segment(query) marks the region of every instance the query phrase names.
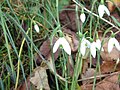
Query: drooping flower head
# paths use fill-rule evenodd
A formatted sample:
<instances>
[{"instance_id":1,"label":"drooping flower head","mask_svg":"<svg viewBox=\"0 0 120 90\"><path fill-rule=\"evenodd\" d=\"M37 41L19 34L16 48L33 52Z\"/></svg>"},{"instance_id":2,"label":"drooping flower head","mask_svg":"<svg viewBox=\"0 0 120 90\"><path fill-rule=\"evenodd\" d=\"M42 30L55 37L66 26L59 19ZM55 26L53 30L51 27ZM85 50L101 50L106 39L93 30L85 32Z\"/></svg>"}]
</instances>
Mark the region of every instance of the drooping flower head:
<instances>
[{"instance_id":1,"label":"drooping flower head","mask_svg":"<svg viewBox=\"0 0 120 90\"><path fill-rule=\"evenodd\" d=\"M81 42L80 53L81 51L82 56L84 56L86 51L87 50L85 49L90 47L90 42L84 38L83 38Z\"/></svg>"},{"instance_id":2,"label":"drooping flower head","mask_svg":"<svg viewBox=\"0 0 120 90\"><path fill-rule=\"evenodd\" d=\"M117 39L113 37L111 37L108 42L108 52L110 53L112 50L114 46L120 51L120 45Z\"/></svg>"},{"instance_id":3,"label":"drooping flower head","mask_svg":"<svg viewBox=\"0 0 120 90\"><path fill-rule=\"evenodd\" d=\"M39 31L39 27L36 23L34 26L34 30L35 29L38 34L40 30Z\"/></svg>"},{"instance_id":4,"label":"drooping flower head","mask_svg":"<svg viewBox=\"0 0 120 90\"><path fill-rule=\"evenodd\" d=\"M66 53L69 55L71 55L71 48L68 42L64 37L60 37L55 43L53 47L53 53L55 53L59 47L61 45Z\"/></svg>"},{"instance_id":5,"label":"drooping flower head","mask_svg":"<svg viewBox=\"0 0 120 90\"><path fill-rule=\"evenodd\" d=\"M103 47L100 46L102 46L101 43L100 39L97 39L96 42L96 47L99 51L101 48L101 51L104 51Z\"/></svg>"},{"instance_id":6,"label":"drooping flower head","mask_svg":"<svg viewBox=\"0 0 120 90\"><path fill-rule=\"evenodd\" d=\"M91 54L95 59L96 55L96 42L93 41L91 44L90 49Z\"/></svg>"},{"instance_id":7,"label":"drooping flower head","mask_svg":"<svg viewBox=\"0 0 120 90\"><path fill-rule=\"evenodd\" d=\"M105 12L108 16L110 16L110 12L107 7L103 4L100 4L98 8L98 12L101 19L102 18Z\"/></svg>"},{"instance_id":8,"label":"drooping flower head","mask_svg":"<svg viewBox=\"0 0 120 90\"><path fill-rule=\"evenodd\" d=\"M86 17L84 13L84 9L82 7L81 16L80 14L80 19L82 22L83 24L85 21Z\"/></svg>"},{"instance_id":9,"label":"drooping flower head","mask_svg":"<svg viewBox=\"0 0 120 90\"><path fill-rule=\"evenodd\" d=\"M80 16L80 18L83 24L85 21L86 17L84 13L83 12Z\"/></svg>"},{"instance_id":10,"label":"drooping flower head","mask_svg":"<svg viewBox=\"0 0 120 90\"><path fill-rule=\"evenodd\" d=\"M84 38L83 38L81 42L80 53L81 51L82 56L84 56L86 52L86 48L89 48L92 56L95 58L96 56L96 52L97 50L96 49L103 51L104 51L103 47L101 47L101 42L98 38L95 43L95 41L92 41L90 44L90 41L89 41Z\"/></svg>"},{"instance_id":11,"label":"drooping flower head","mask_svg":"<svg viewBox=\"0 0 120 90\"><path fill-rule=\"evenodd\" d=\"M102 46L101 43L100 39L97 39L95 43L94 40L91 44L90 50L91 54L95 59L96 55L96 51L98 51L96 49L103 51L104 51L103 47L100 46Z\"/></svg>"}]
</instances>

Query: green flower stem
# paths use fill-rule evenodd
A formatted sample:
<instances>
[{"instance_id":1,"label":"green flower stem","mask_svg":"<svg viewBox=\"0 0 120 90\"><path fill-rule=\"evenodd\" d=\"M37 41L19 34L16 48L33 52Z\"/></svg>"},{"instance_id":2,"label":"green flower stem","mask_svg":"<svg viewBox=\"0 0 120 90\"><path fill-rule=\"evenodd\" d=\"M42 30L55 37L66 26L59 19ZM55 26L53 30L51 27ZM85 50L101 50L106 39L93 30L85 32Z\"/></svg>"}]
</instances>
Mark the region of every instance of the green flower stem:
<instances>
[{"instance_id":1,"label":"green flower stem","mask_svg":"<svg viewBox=\"0 0 120 90\"><path fill-rule=\"evenodd\" d=\"M17 89L17 87L19 79L20 66L20 60L18 60L18 64L17 68L18 66L17 71L17 75L15 87L15 90ZM21 45L19 52L19 59L21 57L22 49L23 51L23 46L25 42L25 36L24 38ZM28 34L29 30L28 28L28 31L25 33Z\"/></svg>"}]
</instances>

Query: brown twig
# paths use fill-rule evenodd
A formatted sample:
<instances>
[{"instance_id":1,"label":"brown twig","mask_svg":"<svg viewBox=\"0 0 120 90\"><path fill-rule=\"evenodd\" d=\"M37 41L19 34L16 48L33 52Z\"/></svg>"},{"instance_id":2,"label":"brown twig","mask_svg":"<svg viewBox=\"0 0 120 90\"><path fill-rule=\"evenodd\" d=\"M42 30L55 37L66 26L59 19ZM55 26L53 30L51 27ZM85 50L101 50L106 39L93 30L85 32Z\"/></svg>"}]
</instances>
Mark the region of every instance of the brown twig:
<instances>
[{"instance_id":1,"label":"brown twig","mask_svg":"<svg viewBox=\"0 0 120 90\"><path fill-rule=\"evenodd\" d=\"M109 76L120 74L120 72L116 72L109 74L97 75L96 78L100 78L104 77ZM83 81L93 79L96 77L94 76L90 77L77 80L79 81Z\"/></svg>"}]
</instances>

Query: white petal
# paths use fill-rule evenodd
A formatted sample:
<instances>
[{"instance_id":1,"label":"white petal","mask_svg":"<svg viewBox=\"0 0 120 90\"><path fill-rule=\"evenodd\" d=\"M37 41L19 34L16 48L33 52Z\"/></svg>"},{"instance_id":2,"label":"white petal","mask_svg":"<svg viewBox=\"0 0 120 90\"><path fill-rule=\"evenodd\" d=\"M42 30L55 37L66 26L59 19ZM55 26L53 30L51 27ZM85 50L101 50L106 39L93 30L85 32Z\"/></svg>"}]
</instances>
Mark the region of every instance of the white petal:
<instances>
[{"instance_id":1,"label":"white petal","mask_svg":"<svg viewBox=\"0 0 120 90\"><path fill-rule=\"evenodd\" d=\"M110 38L108 42L108 52L110 53L112 50L114 46L114 39L112 38Z\"/></svg>"},{"instance_id":2,"label":"white petal","mask_svg":"<svg viewBox=\"0 0 120 90\"><path fill-rule=\"evenodd\" d=\"M96 55L96 44L97 43L93 42L92 41L90 49L91 53L91 54L95 59Z\"/></svg>"},{"instance_id":3,"label":"white petal","mask_svg":"<svg viewBox=\"0 0 120 90\"><path fill-rule=\"evenodd\" d=\"M100 17L101 18L102 18L105 12L104 11L104 5L99 5L98 9L98 13Z\"/></svg>"},{"instance_id":4,"label":"white petal","mask_svg":"<svg viewBox=\"0 0 120 90\"><path fill-rule=\"evenodd\" d=\"M110 16L110 12L106 6L104 6L104 11L108 14L106 15Z\"/></svg>"},{"instance_id":5,"label":"white petal","mask_svg":"<svg viewBox=\"0 0 120 90\"><path fill-rule=\"evenodd\" d=\"M110 16L110 12L106 6L104 5L99 5L98 10L98 11L100 18L102 18L105 12L106 12L108 16Z\"/></svg>"},{"instance_id":6,"label":"white petal","mask_svg":"<svg viewBox=\"0 0 120 90\"><path fill-rule=\"evenodd\" d=\"M80 51L83 57L85 55L86 49L86 43L87 42L83 41L81 43Z\"/></svg>"},{"instance_id":7,"label":"white petal","mask_svg":"<svg viewBox=\"0 0 120 90\"><path fill-rule=\"evenodd\" d=\"M114 40L115 47L120 51L120 45L117 39L113 38Z\"/></svg>"},{"instance_id":8,"label":"white petal","mask_svg":"<svg viewBox=\"0 0 120 90\"><path fill-rule=\"evenodd\" d=\"M55 43L53 47L53 53L55 53L60 45L60 40L61 42L60 37Z\"/></svg>"},{"instance_id":9,"label":"white petal","mask_svg":"<svg viewBox=\"0 0 120 90\"><path fill-rule=\"evenodd\" d=\"M87 40L85 40L87 45L87 48L90 48L91 43Z\"/></svg>"},{"instance_id":10,"label":"white petal","mask_svg":"<svg viewBox=\"0 0 120 90\"><path fill-rule=\"evenodd\" d=\"M96 49L97 47L99 51L101 47L101 42L98 38L96 41ZM103 46L101 50L104 51Z\"/></svg>"},{"instance_id":11,"label":"white petal","mask_svg":"<svg viewBox=\"0 0 120 90\"><path fill-rule=\"evenodd\" d=\"M40 30L39 29L38 25L36 23L34 26L34 30L35 29L38 34Z\"/></svg>"},{"instance_id":12,"label":"white petal","mask_svg":"<svg viewBox=\"0 0 120 90\"><path fill-rule=\"evenodd\" d=\"M71 55L71 48L67 40L63 37L60 39L60 44L62 45L65 52L69 55Z\"/></svg>"},{"instance_id":13,"label":"white petal","mask_svg":"<svg viewBox=\"0 0 120 90\"><path fill-rule=\"evenodd\" d=\"M96 41L96 49L97 47L100 51L101 46L101 42L98 38Z\"/></svg>"},{"instance_id":14,"label":"white petal","mask_svg":"<svg viewBox=\"0 0 120 90\"><path fill-rule=\"evenodd\" d=\"M116 64L118 64L120 60L119 57L116 62Z\"/></svg>"},{"instance_id":15,"label":"white petal","mask_svg":"<svg viewBox=\"0 0 120 90\"><path fill-rule=\"evenodd\" d=\"M86 18L85 14L83 12L80 16L81 21L84 23Z\"/></svg>"}]
</instances>

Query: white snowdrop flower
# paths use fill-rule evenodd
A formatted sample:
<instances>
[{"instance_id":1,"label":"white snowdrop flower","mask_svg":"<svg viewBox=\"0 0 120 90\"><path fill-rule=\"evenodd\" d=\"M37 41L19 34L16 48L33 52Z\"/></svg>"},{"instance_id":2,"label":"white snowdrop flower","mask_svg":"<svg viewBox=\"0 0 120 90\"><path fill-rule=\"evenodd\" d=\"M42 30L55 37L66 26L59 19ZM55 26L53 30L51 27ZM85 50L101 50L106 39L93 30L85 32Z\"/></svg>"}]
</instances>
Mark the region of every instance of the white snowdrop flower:
<instances>
[{"instance_id":1,"label":"white snowdrop flower","mask_svg":"<svg viewBox=\"0 0 120 90\"><path fill-rule=\"evenodd\" d=\"M91 55L95 58L96 56L96 47L99 51L101 49L101 51L104 51L103 47L101 48L101 43L100 39L97 39L96 42L92 42L90 48Z\"/></svg>"},{"instance_id":2,"label":"white snowdrop flower","mask_svg":"<svg viewBox=\"0 0 120 90\"><path fill-rule=\"evenodd\" d=\"M96 56L96 42L92 42L90 48L91 55L95 58Z\"/></svg>"},{"instance_id":3,"label":"white snowdrop flower","mask_svg":"<svg viewBox=\"0 0 120 90\"><path fill-rule=\"evenodd\" d=\"M110 53L112 50L114 46L120 51L120 45L117 39L113 37L109 39L108 44L108 52Z\"/></svg>"},{"instance_id":4,"label":"white snowdrop flower","mask_svg":"<svg viewBox=\"0 0 120 90\"><path fill-rule=\"evenodd\" d=\"M101 48L101 43L100 39L97 39L96 42L96 49L97 47L99 51L101 49L101 51L104 51L103 47Z\"/></svg>"},{"instance_id":5,"label":"white snowdrop flower","mask_svg":"<svg viewBox=\"0 0 120 90\"><path fill-rule=\"evenodd\" d=\"M65 52L69 55L71 55L71 48L68 42L64 37L60 37L55 43L53 47L53 53L55 53L59 47L61 44Z\"/></svg>"},{"instance_id":6,"label":"white snowdrop flower","mask_svg":"<svg viewBox=\"0 0 120 90\"><path fill-rule=\"evenodd\" d=\"M86 44L85 40L81 42L81 44L80 51L83 56L85 55L86 50L87 46L86 48Z\"/></svg>"},{"instance_id":7,"label":"white snowdrop flower","mask_svg":"<svg viewBox=\"0 0 120 90\"><path fill-rule=\"evenodd\" d=\"M81 42L80 53L81 51L82 56L84 56L86 51L86 48L90 48L91 55L95 58L96 56L96 49L97 47L99 51L101 48L101 42L98 38L96 41L97 42L94 42L90 43L89 41L84 38L83 38ZM103 47L102 50L103 51L104 51Z\"/></svg>"},{"instance_id":8,"label":"white snowdrop flower","mask_svg":"<svg viewBox=\"0 0 120 90\"><path fill-rule=\"evenodd\" d=\"M86 18L85 14L83 12L80 16L81 21L84 23Z\"/></svg>"},{"instance_id":9,"label":"white snowdrop flower","mask_svg":"<svg viewBox=\"0 0 120 90\"><path fill-rule=\"evenodd\" d=\"M84 56L86 51L87 50L85 49L90 47L90 42L84 38L83 38L81 42L80 53L81 51L82 56Z\"/></svg>"},{"instance_id":10,"label":"white snowdrop flower","mask_svg":"<svg viewBox=\"0 0 120 90\"><path fill-rule=\"evenodd\" d=\"M99 5L98 10L98 11L100 18L102 18L105 12L108 16L110 16L110 12L106 6L102 4L103 5Z\"/></svg>"},{"instance_id":11,"label":"white snowdrop flower","mask_svg":"<svg viewBox=\"0 0 120 90\"><path fill-rule=\"evenodd\" d=\"M120 60L119 57L116 62L116 64L118 64Z\"/></svg>"},{"instance_id":12,"label":"white snowdrop flower","mask_svg":"<svg viewBox=\"0 0 120 90\"><path fill-rule=\"evenodd\" d=\"M34 30L35 29L38 34L40 30L39 31L39 27L36 23L34 26Z\"/></svg>"}]
</instances>

